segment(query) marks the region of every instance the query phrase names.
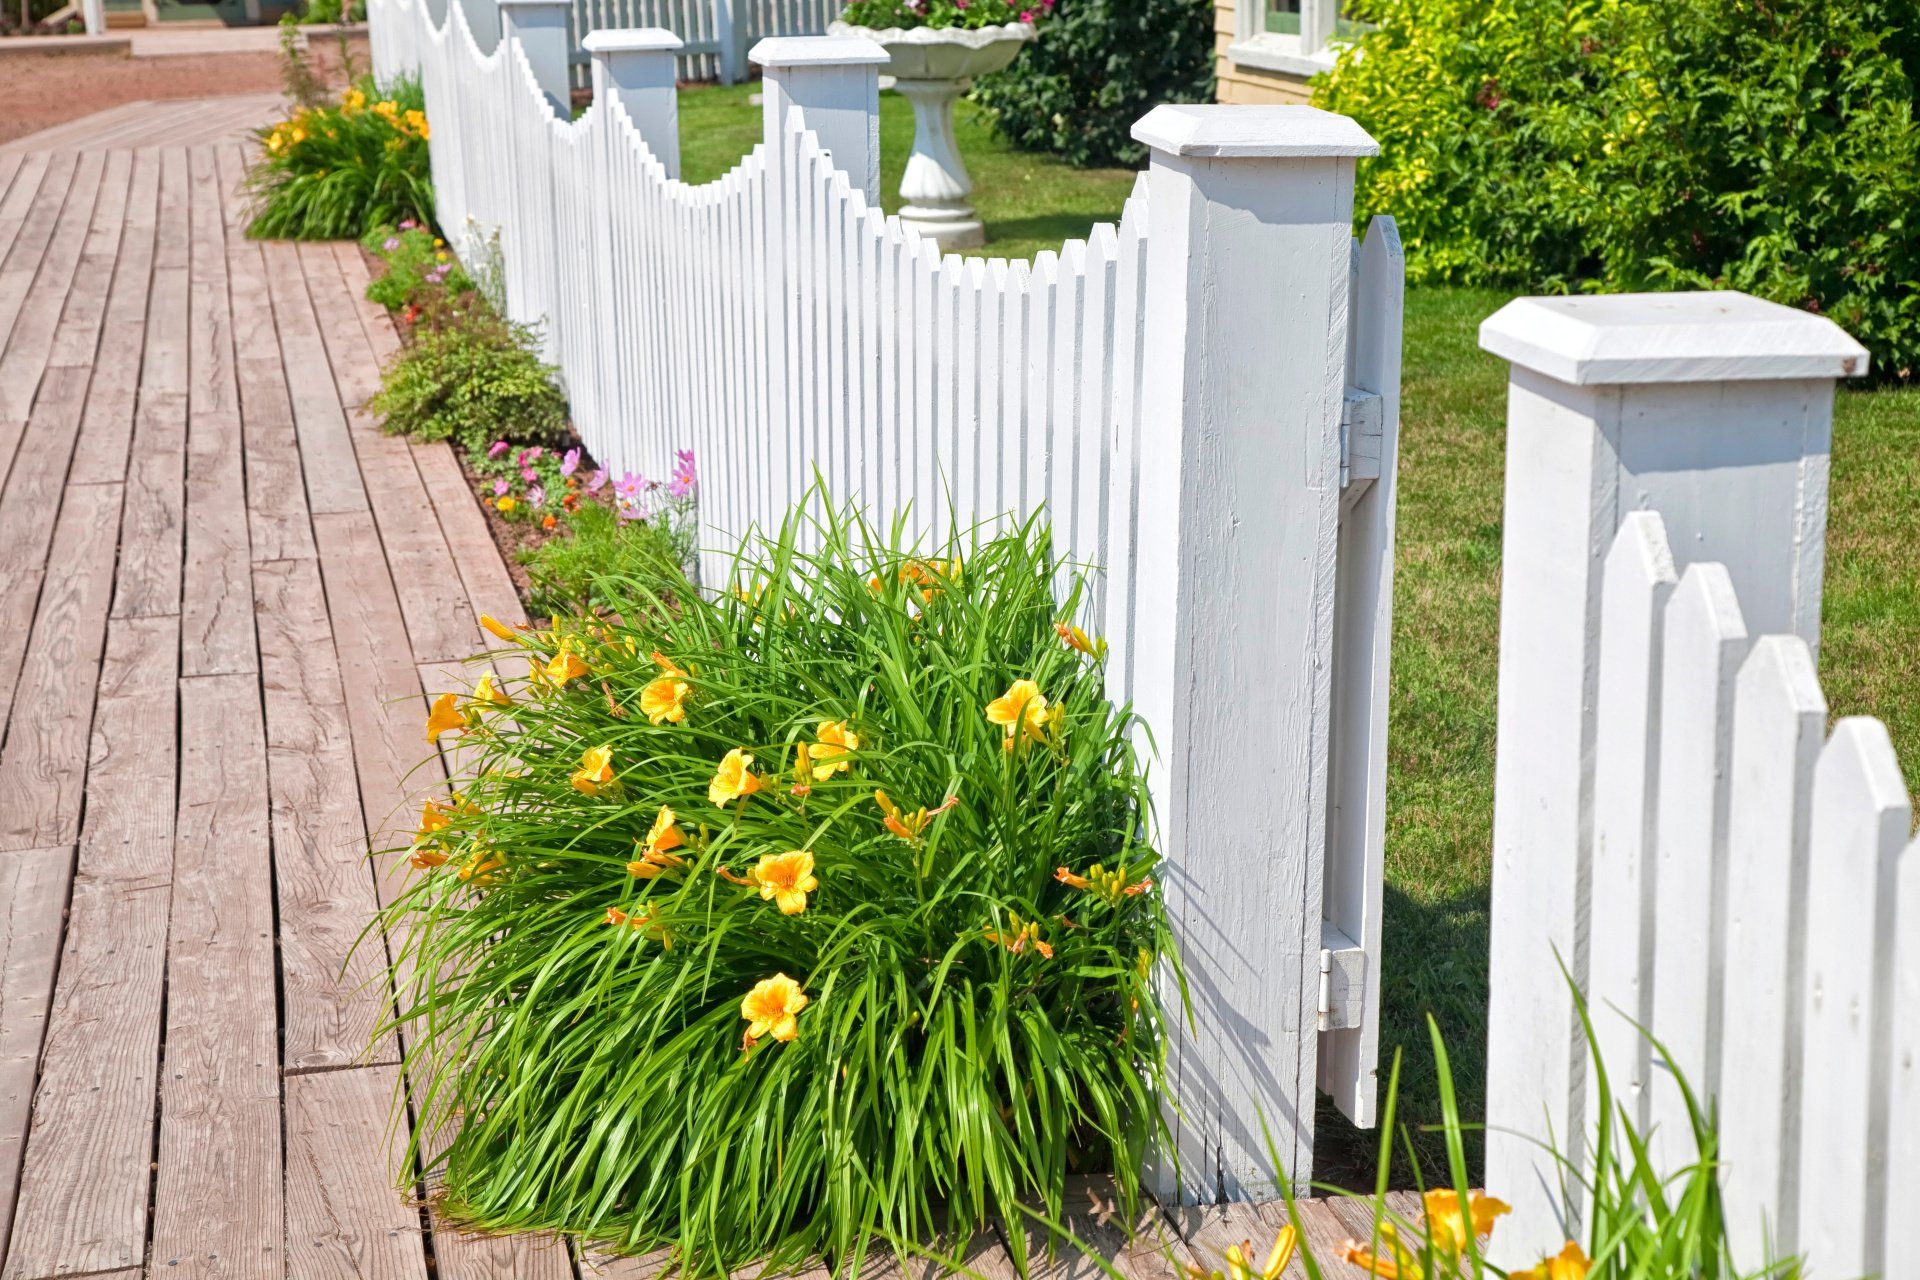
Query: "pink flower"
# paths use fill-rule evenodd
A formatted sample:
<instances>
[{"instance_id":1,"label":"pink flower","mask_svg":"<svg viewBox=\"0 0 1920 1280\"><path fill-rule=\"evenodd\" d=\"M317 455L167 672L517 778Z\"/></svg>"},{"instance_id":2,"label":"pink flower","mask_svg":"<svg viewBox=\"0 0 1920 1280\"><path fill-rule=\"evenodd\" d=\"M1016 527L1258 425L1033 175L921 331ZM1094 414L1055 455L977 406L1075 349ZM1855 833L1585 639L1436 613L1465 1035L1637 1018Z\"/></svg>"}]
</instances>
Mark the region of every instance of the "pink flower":
<instances>
[{"instance_id":1,"label":"pink flower","mask_svg":"<svg viewBox=\"0 0 1920 1280\"><path fill-rule=\"evenodd\" d=\"M581 453L580 449L576 447L566 451L563 455L559 470L563 477L572 475L578 466Z\"/></svg>"},{"instance_id":2,"label":"pink flower","mask_svg":"<svg viewBox=\"0 0 1920 1280\"><path fill-rule=\"evenodd\" d=\"M538 446L534 446L525 453L524 460L529 463L537 460L542 456L544 451L542 447Z\"/></svg>"},{"instance_id":3,"label":"pink flower","mask_svg":"<svg viewBox=\"0 0 1920 1280\"><path fill-rule=\"evenodd\" d=\"M596 492L604 486L608 479L608 471L603 467L593 472L588 478L585 484L586 489L590 493Z\"/></svg>"},{"instance_id":4,"label":"pink flower","mask_svg":"<svg viewBox=\"0 0 1920 1280\"><path fill-rule=\"evenodd\" d=\"M623 504L637 501L648 485L644 476L631 472L626 472L616 481L614 486L616 499Z\"/></svg>"},{"instance_id":5,"label":"pink flower","mask_svg":"<svg viewBox=\"0 0 1920 1280\"><path fill-rule=\"evenodd\" d=\"M509 491L509 483L506 479L502 478L495 481L493 488L494 496L503 496Z\"/></svg>"},{"instance_id":6,"label":"pink flower","mask_svg":"<svg viewBox=\"0 0 1920 1280\"><path fill-rule=\"evenodd\" d=\"M522 467L521 475L524 481L531 484L537 480L538 474L532 466Z\"/></svg>"},{"instance_id":7,"label":"pink flower","mask_svg":"<svg viewBox=\"0 0 1920 1280\"><path fill-rule=\"evenodd\" d=\"M543 504L546 496L543 487L537 484L532 484L527 491L527 499L531 506L538 508Z\"/></svg>"},{"instance_id":8,"label":"pink flower","mask_svg":"<svg viewBox=\"0 0 1920 1280\"><path fill-rule=\"evenodd\" d=\"M670 495L676 498L684 498L694 490L697 478L693 452L689 450L677 450L676 455L676 464L668 487Z\"/></svg>"},{"instance_id":9,"label":"pink flower","mask_svg":"<svg viewBox=\"0 0 1920 1280\"><path fill-rule=\"evenodd\" d=\"M389 236L383 243L383 249L387 252L392 252L396 250L400 247L401 242L399 238L395 236Z\"/></svg>"},{"instance_id":10,"label":"pink flower","mask_svg":"<svg viewBox=\"0 0 1920 1280\"><path fill-rule=\"evenodd\" d=\"M968 8L968 0L955 0L955 6L957 10L964 11Z\"/></svg>"},{"instance_id":11,"label":"pink flower","mask_svg":"<svg viewBox=\"0 0 1920 1280\"><path fill-rule=\"evenodd\" d=\"M402 231L412 230L417 228L419 224L411 218L402 220L399 226Z\"/></svg>"},{"instance_id":12,"label":"pink flower","mask_svg":"<svg viewBox=\"0 0 1920 1280\"><path fill-rule=\"evenodd\" d=\"M1024 10L1019 14L1018 21L1022 23L1032 23L1035 19L1035 14L1030 10Z\"/></svg>"},{"instance_id":13,"label":"pink flower","mask_svg":"<svg viewBox=\"0 0 1920 1280\"><path fill-rule=\"evenodd\" d=\"M496 459L508 450L509 444L504 440L497 440L489 449L487 455L489 459Z\"/></svg>"}]
</instances>

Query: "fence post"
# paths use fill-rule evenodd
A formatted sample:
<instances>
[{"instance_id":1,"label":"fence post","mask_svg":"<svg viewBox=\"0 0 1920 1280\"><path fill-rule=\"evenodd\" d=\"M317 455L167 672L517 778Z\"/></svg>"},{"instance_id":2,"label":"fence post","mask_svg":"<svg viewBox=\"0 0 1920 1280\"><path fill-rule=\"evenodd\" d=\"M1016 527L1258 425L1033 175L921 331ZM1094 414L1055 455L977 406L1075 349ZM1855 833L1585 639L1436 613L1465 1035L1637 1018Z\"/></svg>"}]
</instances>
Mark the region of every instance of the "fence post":
<instances>
[{"instance_id":1,"label":"fence post","mask_svg":"<svg viewBox=\"0 0 1920 1280\"><path fill-rule=\"evenodd\" d=\"M617 97L649 149L671 178L679 178L680 165L675 56L684 43L678 36L662 28L602 29L587 34L582 46L590 56L594 102L603 110Z\"/></svg>"},{"instance_id":2,"label":"fence post","mask_svg":"<svg viewBox=\"0 0 1920 1280\"><path fill-rule=\"evenodd\" d=\"M571 0L498 0L503 37L521 45L538 85L562 121L572 117L569 70L570 48L568 30Z\"/></svg>"},{"instance_id":3,"label":"fence post","mask_svg":"<svg viewBox=\"0 0 1920 1280\"><path fill-rule=\"evenodd\" d=\"M1182 1114L1170 1117L1181 1165L1177 1188L1163 1158L1150 1173L1160 1194L1201 1202L1272 1195L1282 1176L1303 1192L1311 1173L1323 875L1327 825L1331 655L1353 183L1356 159L1379 149L1354 121L1310 107L1158 106L1133 127L1133 137L1152 148L1139 473L1154 490L1141 501L1136 572L1143 608L1134 639L1134 703L1158 739L1153 784L1168 910L1176 922L1195 1023L1190 1031L1176 995L1170 998L1170 1078Z\"/></svg>"},{"instance_id":4,"label":"fence post","mask_svg":"<svg viewBox=\"0 0 1920 1280\"><path fill-rule=\"evenodd\" d=\"M758 42L749 53L751 61L763 67L764 136L771 156L776 155L789 109L798 106L807 124L855 188L864 190L870 205L879 205L878 70L890 60L880 45L861 37L772 37Z\"/></svg>"},{"instance_id":5,"label":"fence post","mask_svg":"<svg viewBox=\"0 0 1920 1280\"><path fill-rule=\"evenodd\" d=\"M748 77L743 57L746 31L736 27L736 18L733 0L712 0L714 37L719 47L720 76L723 83L730 84L740 83Z\"/></svg>"},{"instance_id":6,"label":"fence post","mask_svg":"<svg viewBox=\"0 0 1920 1280\"><path fill-rule=\"evenodd\" d=\"M502 21L500 9L500 0L456 0L463 14L469 30L481 54L488 54L498 47L502 34Z\"/></svg>"},{"instance_id":7,"label":"fence post","mask_svg":"<svg viewBox=\"0 0 1920 1280\"><path fill-rule=\"evenodd\" d=\"M1497 1262L1527 1263L1582 1233L1582 1206L1560 1204L1560 1172L1537 1143L1551 1138L1575 1158L1589 1124L1584 1039L1560 960L1585 990L1602 565L1619 527L1635 511L1661 515L1677 562L1721 561L1731 575L1750 634L1791 632L1818 642L1833 381L1865 372L1866 352L1830 321L1734 292L1520 299L1482 325L1481 346L1510 361L1498 699L1485 1183L1516 1210L1494 1238Z\"/></svg>"}]
</instances>

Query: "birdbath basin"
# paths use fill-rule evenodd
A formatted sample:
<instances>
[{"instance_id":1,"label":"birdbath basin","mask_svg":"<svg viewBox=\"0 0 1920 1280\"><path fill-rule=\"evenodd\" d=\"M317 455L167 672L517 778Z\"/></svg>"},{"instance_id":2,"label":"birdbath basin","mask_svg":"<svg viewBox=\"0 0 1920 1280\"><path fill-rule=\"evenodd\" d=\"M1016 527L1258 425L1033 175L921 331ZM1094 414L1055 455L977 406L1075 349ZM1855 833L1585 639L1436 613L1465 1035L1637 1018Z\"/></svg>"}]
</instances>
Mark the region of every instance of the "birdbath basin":
<instances>
[{"instance_id":1,"label":"birdbath basin","mask_svg":"<svg viewBox=\"0 0 1920 1280\"><path fill-rule=\"evenodd\" d=\"M829 28L830 35L864 37L881 45L889 55L888 73L896 79L894 87L910 101L915 117L914 140L900 187L900 219L947 250L983 245L984 229L971 204L972 182L955 142L953 105L977 76L1005 68L1036 31L1032 24L1016 23L966 30L955 28L895 28L876 30L835 21Z\"/></svg>"}]
</instances>

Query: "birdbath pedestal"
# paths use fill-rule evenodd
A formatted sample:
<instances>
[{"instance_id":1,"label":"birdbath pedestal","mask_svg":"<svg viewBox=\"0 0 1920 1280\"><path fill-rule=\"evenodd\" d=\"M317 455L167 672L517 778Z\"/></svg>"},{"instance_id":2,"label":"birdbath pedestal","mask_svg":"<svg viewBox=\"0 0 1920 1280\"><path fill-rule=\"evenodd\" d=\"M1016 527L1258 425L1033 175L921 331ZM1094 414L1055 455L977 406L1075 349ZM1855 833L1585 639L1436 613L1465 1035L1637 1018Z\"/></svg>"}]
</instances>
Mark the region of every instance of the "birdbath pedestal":
<instances>
[{"instance_id":1,"label":"birdbath pedestal","mask_svg":"<svg viewBox=\"0 0 1920 1280\"><path fill-rule=\"evenodd\" d=\"M873 29L837 22L828 28L831 35L858 36L873 40L887 51L895 88L911 102L915 119L914 139L901 182L899 219L946 250L974 247L984 244L984 228L971 203L972 182L955 141L953 104L970 86L975 77L1004 68L1035 33L1032 24L1018 23L968 30L953 28Z\"/></svg>"}]
</instances>

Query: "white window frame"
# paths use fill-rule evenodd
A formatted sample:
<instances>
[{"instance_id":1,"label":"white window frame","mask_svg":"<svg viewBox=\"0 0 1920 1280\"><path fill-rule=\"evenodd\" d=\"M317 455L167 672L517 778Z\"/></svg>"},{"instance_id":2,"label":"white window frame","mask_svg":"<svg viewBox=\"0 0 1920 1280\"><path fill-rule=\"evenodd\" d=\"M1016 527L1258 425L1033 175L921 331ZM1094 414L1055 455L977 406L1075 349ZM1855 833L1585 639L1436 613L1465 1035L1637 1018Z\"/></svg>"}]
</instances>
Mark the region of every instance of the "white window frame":
<instances>
[{"instance_id":1,"label":"white window frame","mask_svg":"<svg viewBox=\"0 0 1920 1280\"><path fill-rule=\"evenodd\" d=\"M1239 66L1309 77L1333 66L1336 60L1334 34L1338 0L1301 0L1300 30L1297 36L1266 31L1265 27L1267 0L1238 0L1236 7L1236 38L1227 51L1228 58Z\"/></svg>"}]
</instances>

